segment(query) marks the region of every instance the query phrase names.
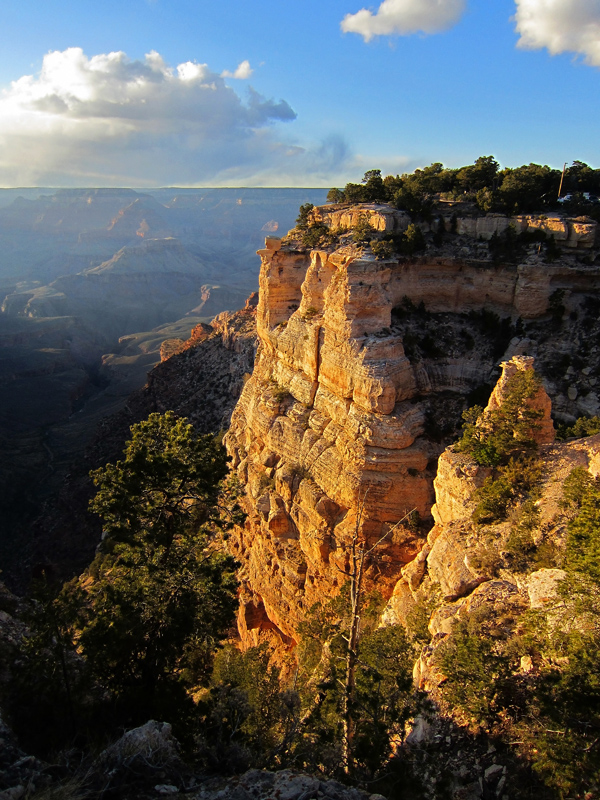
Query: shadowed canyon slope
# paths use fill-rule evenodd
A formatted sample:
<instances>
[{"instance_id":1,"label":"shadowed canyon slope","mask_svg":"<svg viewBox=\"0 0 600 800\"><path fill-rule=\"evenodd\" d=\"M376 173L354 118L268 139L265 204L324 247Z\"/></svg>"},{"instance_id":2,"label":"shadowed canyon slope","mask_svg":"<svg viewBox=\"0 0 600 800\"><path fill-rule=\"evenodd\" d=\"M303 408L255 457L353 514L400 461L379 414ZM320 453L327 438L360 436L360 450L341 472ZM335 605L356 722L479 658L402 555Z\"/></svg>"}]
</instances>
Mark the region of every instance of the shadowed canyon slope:
<instances>
[{"instance_id":1,"label":"shadowed canyon slope","mask_svg":"<svg viewBox=\"0 0 600 800\"><path fill-rule=\"evenodd\" d=\"M237 310L257 285L256 251L266 233L291 227L300 202L323 198L323 190L156 190L145 194L126 189L0 191L0 449L3 466L0 470L0 516L3 533L0 548L16 545L40 498L55 491L70 463L89 442L101 418L122 408L131 392L144 385L147 373L159 360L163 340L187 340L192 328L226 309Z\"/></svg>"}]
</instances>

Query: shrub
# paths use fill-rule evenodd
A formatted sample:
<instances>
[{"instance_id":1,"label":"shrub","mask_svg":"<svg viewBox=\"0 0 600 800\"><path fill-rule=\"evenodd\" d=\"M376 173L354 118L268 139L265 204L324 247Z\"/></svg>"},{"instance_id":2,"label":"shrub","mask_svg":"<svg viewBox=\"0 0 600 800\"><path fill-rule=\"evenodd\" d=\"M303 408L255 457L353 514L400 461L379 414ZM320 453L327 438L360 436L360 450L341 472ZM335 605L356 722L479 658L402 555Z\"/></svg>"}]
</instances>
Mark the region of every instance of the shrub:
<instances>
[{"instance_id":1,"label":"shrub","mask_svg":"<svg viewBox=\"0 0 600 800\"><path fill-rule=\"evenodd\" d=\"M327 246L331 241L331 236L329 228L322 223L316 223L308 227L305 228L302 236L302 244L307 247L311 248L315 248L319 246Z\"/></svg>"},{"instance_id":2,"label":"shrub","mask_svg":"<svg viewBox=\"0 0 600 800\"><path fill-rule=\"evenodd\" d=\"M549 262L553 262L557 260L562 255L562 251L556 243L554 235L551 235L546 242L546 260Z\"/></svg>"},{"instance_id":3,"label":"shrub","mask_svg":"<svg viewBox=\"0 0 600 800\"><path fill-rule=\"evenodd\" d=\"M540 519L540 512L532 499L527 499L519 510L519 521L512 530L507 541L507 550L513 561L512 568L521 571L525 570L533 559L537 549L533 537L533 532L539 527Z\"/></svg>"},{"instance_id":4,"label":"shrub","mask_svg":"<svg viewBox=\"0 0 600 800\"><path fill-rule=\"evenodd\" d=\"M377 259L385 259L391 257L394 251L394 247L393 243L389 241L382 240L380 241L372 241L370 246L372 251Z\"/></svg>"},{"instance_id":5,"label":"shrub","mask_svg":"<svg viewBox=\"0 0 600 800\"><path fill-rule=\"evenodd\" d=\"M310 213L313 209L314 205L310 203L307 203L300 206L299 210L299 214L296 220L296 227L301 230L306 230L308 227L308 220Z\"/></svg>"},{"instance_id":6,"label":"shrub","mask_svg":"<svg viewBox=\"0 0 600 800\"><path fill-rule=\"evenodd\" d=\"M303 316L304 321L309 321L316 316L318 312L317 308L313 306L309 306L306 310Z\"/></svg>"},{"instance_id":7,"label":"shrub","mask_svg":"<svg viewBox=\"0 0 600 800\"><path fill-rule=\"evenodd\" d=\"M560 323L565 312L565 307L562 301L563 301L565 292L561 289L557 289L549 296L549 305L548 309L552 316L554 323Z\"/></svg>"},{"instance_id":8,"label":"shrub","mask_svg":"<svg viewBox=\"0 0 600 800\"><path fill-rule=\"evenodd\" d=\"M286 400L290 395L289 388L279 385L275 380L271 380L270 383L271 389L271 393L274 399L278 402L282 402Z\"/></svg>"},{"instance_id":9,"label":"shrub","mask_svg":"<svg viewBox=\"0 0 600 800\"><path fill-rule=\"evenodd\" d=\"M478 502L473 514L473 521L480 523L490 523L502 520L506 517L510 506L521 500L525 499L540 479L542 474L542 462L536 457L522 454L514 458L511 458L507 464L498 468L495 475L487 478L484 483L475 493L475 498Z\"/></svg>"},{"instance_id":10,"label":"shrub","mask_svg":"<svg viewBox=\"0 0 600 800\"><path fill-rule=\"evenodd\" d=\"M487 478L482 486L476 491L475 496L478 502L476 507L472 515L473 520L478 523L490 523L504 519L507 513L509 505L514 496L510 482L505 476L501 476L495 479L491 477Z\"/></svg>"},{"instance_id":11,"label":"shrub","mask_svg":"<svg viewBox=\"0 0 600 800\"><path fill-rule=\"evenodd\" d=\"M568 524L566 558L566 564L567 568L592 578L596 583L600 583L600 477L593 477L584 475L585 470L577 469L572 471L565 483L564 491L566 501L577 508L576 517Z\"/></svg>"},{"instance_id":12,"label":"shrub","mask_svg":"<svg viewBox=\"0 0 600 800\"><path fill-rule=\"evenodd\" d=\"M423 234L421 228L413 223L410 223L402 239L401 248L402 252L411 257L415 252L426 249L426 242Z\"/></svg>"},{"instance_id":13,"label":"shrub","mask_svg":"<svg viewBox=\"0 0 600 800\"><path fill-rule=\"evenodd\" d=\"M224 763L234 770L239 766L246 769L251 763L255 767L272 765L272 757L285 732L287 707L283 700L277 667L270 663L271 653L265 644L251 648L244 653L230 645L224 647L216 656L210 691L198 707L202 717L202 734L201 753L210 767L222 769Z\"/></svg>"},{"instance_id":14,"label":"shrub","mask_svg":"<svg viewBox=\"0 0 600 800\"><path fill-rule=\"evenodd\" d=\"M419 340L419 345L423 353L426 358L437 358L443 356L443 351L439 348L435 339L428 333L423 338Z\"/></svg>"},{"instance_id":15,"label":"shrub","mask_svg":"<svg viewBox=\"0 0 600 800\"><path fill-rule=\"evenodd\" d=\"M445 221L442 215L438 216L436 231L433 236L433 242L436 247L440 247L444 241L445 227Z\"/></svg>"},{"instance_id":16,"label":"shrub","mask_svg":"<svg viewBox=\"0 0 600 800\"><path fill-rule=\"evenodd\" d=\"M588 470L582 467L577 467L570 472L563 484L563 496L561 504L563 508L578 510L587 494L592 486L593 480Z\"/></svg>"},{"instance_id":17,"label":"shrub","mask_svg":"<svg viewBox=\"0 0 600 800\"><path fill-rule=\"evenodd\" d=\"M506 460L511 453L520 450L533 450L537 447L533 435L543 411L529 408L528 402L534 398L542 384L538 375L532 370L523 371L519 370L509 378L506 384L504 398L501 406L491 411L485 411L477 406L464 412L462 417L465 421L462 438L455 446L456 450L470 455L481 466L495 466Z\"/></svg>"},{"instance_id":18,"label":"shrub","mask_svg":"<svg viewBox=\"0 0 600 800\"><path fill-rule=\"evenodd\" d=\"M257 497L260 497L266 490L275 490L275 480L269 477L266 473L262 473L259 478L257 490Z\"/></svg>"},{"instance_id":19,"label":"shrub","mask_svg":"<svg viewBox=\"0 0 600 800\"><path fill-rule=\"evenodd\" d=\"M291 472L292 479L297 479L299 482L303 480L312 480L312 475L310 471L307 467L297 464L292 466Z\"/></svg>"},{"instance_id":20,"label":"shrub","mask_svg":"<svg viewBox=\"0 0 600 800\"><path fill-rule=\"evenodd\" d=\"M442 671L447 679L444 685L444 696L453 708L463 713L470 723L479 726L487 726L495 713L504 705L503 691L510 675L510 661L502 642L491 638L482 633L482 612L470 614L466 621L459 620L454 624L452 635L441 649L440 659Z\"/></svg>"},{"instance_id":21,"label":"shrub","mask_svg":"<svg viewBox=\"0 0 600 800\"><path fill-rule=\"evenodd\" d=\"M375 232L369 221L368 215L364 214L360 214L353 230L352 238L355 243L360 244L364 244L370 241L375 234Z\"/></svg>"},{"instance_id":22,"label":"shrub","mask_svg":"<svg viewBox=\"0 0 600 800\"><path fill-rule=\"evenodd\" d=\"M595 416L591 417L579 417L572 426L561 425L558 429L557 438L562 440L570 438L579 438L594 435L600 433L600 417Z\"/></svg>"},{"instance_id":23,"label":"shrub","mask_svg":"<svg viewBox=\"0 0 600 800\"><path fill-rule=\"evenodd\" d=\"M472 555L469 556L469 564L473 566L480 574L483 574L490 578L497 576L499 568L501 567L502 563L498 549L493 542L488 541L478 546Z\"/></svg>"}]
</instances>

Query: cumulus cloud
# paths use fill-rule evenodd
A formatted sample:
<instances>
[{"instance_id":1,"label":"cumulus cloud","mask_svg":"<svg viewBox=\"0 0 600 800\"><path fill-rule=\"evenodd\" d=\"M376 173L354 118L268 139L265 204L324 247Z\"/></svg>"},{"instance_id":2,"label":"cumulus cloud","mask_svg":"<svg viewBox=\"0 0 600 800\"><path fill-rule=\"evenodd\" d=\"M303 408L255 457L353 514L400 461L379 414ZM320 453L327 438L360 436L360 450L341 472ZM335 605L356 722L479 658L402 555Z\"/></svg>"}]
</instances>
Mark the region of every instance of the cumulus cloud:
<instances>
[{"instance_id":1,"label":"cumulus cloud","mask_svg":"<svg viewBox=\"0 0 600 800\"><path fill-rule=\"evenodd\" d=\"M384 0L375 13L365 8L354 14L347 14L340 25L344 32L360 33L367 42L378 35L408 35L420 32L427 34L433 34L445 31L458 22L466 9L466 0Z\"/></svg>"},{"instance_id":2,"label":"cumulus cloud","mask_svg":"<svg viewBox=\"0 0 600 800\"><path fill-rule=\"evenodd\" d=\"M154 51L141 60L131 61L122 51L87 57L79 47L46 54L40 74L23 76L0 94L0 185L194 185L220 182L223 175L236 174L240 180L258 178L264 172L281 170L299 175L314 155L301 147L291 147L277 135L279 123L294 121L296 114L285 100L266 99L250 86L243 97L227 86L224 79L205 64L188 61L172 68ZM233 75L248 78L252 69L247 61L240 64Z\"/></svg>"},{"instance_id":3,"label":"cumulus cloud","mask_svg":"<svg viewBox=\"0 0 600 800\"><path fill-rule=\"evenodd\" d=\"M243 60L238 66L234 72L230 72L229 70L225 70L221 73L222 77L239 79L244 80L250 78L254 70L252 69L248 60Z\"/></svg>"},{"instance_id":4,"label":"cumulus cloud","mask_svg":"<svg viewBox=\"0 0 600 800\"><path fill-rule=\"evenodd\" d=\"M600 0L516 0L517 10L515 15L516 29L520 36L518 44L521 48L534 49L546 48L553 55L565 52L572 52L583 55L587 63L600 67Z\"/></svg>"}]
</instances>

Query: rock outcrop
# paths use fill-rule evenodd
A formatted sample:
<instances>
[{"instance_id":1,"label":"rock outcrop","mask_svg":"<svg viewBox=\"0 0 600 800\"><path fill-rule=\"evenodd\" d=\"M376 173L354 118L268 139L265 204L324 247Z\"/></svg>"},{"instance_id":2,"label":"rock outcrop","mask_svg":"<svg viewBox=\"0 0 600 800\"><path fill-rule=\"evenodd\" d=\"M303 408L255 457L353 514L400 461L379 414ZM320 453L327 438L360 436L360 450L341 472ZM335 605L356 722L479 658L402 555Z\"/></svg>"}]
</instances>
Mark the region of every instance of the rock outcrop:
<instances>
[{"instance_id":1,"label":"rock outcrop","mask_svg":"<svg viewBox=\"0 0 600 800\"><path fill-rule=\"evenodd\" d=\"M467 455L448 449L440 456L435 484L436 503L432 509L435 523L419 556L404 568L382 617L382 625L410 625L411 614L418 603L429 608L429 631L432 638L415 664L414 675L416 685L442 702L444 677L437 654L452 635L456 621L466 622L473 615L492 637L507 638L515 632L524 613L531 609L538 611L553 610L560 602L560 585L569 575L556 565L562 563L569 512L562 501L564 480L575 467L584 468L593 476L599 475L600 435L555 444L550 417L550 400L542 388L530 401L531 406L544 411L538 430L540 470L530 494L536 503L527 510L524 498L516 499L508 513L484 524L473 520L473 512L480 498L478 491L493 473L492 467L480 467ZM516 359L503 365L504 371L489 401L487 412L502 406L507 380L517 369L532 369L531 359ZM535 516L526 529L531 538L525 550L516 536L525 513L533 512ZM524 662L521 669L527 673L534 667Z\"/></svg>"},{"instance_id":2,"label":"rock outcrop","mask_svg":"<svg viewBox=\"0 0 600 800\"><path fill-rule=\"evenodd\" d=\"M506 266L459 257L379 258L349 242L319 250L306 250L297 239L268 237L262 251L257 326L260 343L255 368L234 412L226 443L245 493L246 525L231 537L231 549L243 566L239 628L245 645L255 644L264 636L290 645L296 640L298 624L312 604L337 591L347 567L347 544L357 525L364 540L373 543L414 510L427 519L432 507L435 462L445 446L429 430L455 402L454 431L467 394L489 380L497 358L485 340L473 322L486 313L535 320L548 312L551 295L563 281L573 288L585 281L588 288L600 279L600 273L570 263ZM389 597L402 567L412 562L425 544L416 527L405 522L383 541L368 568L368 579ZM356 224L359 213L366 213L377 231L403 230L406 215L384 206L332 207L313 209L313 217L333 229ZM458 574L446 587L449 597L478 584L482 576ZM486 478L477 469L470 478L474 487ZM544 435L547 442L552 424L546 412Z\"/></svg>"},{"instance_id":3,"label":"rock outcrop","mask_svg":"<svg viewBox=\"0 0 600 800\"><path fill-rule=\"evenodd\" d=\"M540 385L534 396L527 401L524 408L540 415L527 435L538 445L549 444L553 442L555 437L555 432L551 414L551 401L544 387ZM514 356L510 361L501 363L502 374L491 395L486 410L492 412L501 407L508 397L510 380L518 374L533 371L534 367L534 359L529 356Z\"/></svg>"},{"instance_id":4,"label":"rock outcrop","mask_svg":"<svg viewBox=\"0 0 600 800\"><path fill-rule=\"evenodd\" d=\"M516 234L542 232L546 235L554 237L555 241L570 249L588 250L595 246L599 223L588 217L569 217L555 212L549 215L525 214L511 217L495 213L484 215L461 215L442 212L441 217L448 232L454 227L457 234L474 239L488 241L495 235L503 234L511 225ZM332 229L347 228L354 228L361 217L368 220L372 228L379 232L404 232L412 221L410 215L387 204L334 204L315 208L311 213L310 220L324 224Z\"/></svg>"}]
</instances>

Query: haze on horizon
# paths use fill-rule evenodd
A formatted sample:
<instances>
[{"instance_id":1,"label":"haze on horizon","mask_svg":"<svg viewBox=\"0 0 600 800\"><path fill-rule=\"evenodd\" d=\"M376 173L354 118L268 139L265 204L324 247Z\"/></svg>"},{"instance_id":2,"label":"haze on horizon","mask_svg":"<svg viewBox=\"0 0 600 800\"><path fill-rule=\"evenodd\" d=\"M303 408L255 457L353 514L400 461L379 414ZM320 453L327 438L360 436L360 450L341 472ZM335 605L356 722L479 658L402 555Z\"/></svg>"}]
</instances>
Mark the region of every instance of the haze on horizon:
<instances>
[{"instance_id":1,"label":"haze on horizon","mask_svg":"<svg viewBox=\"0 0 600 800\"><path fill-rule=\"evenodd\" d=\"M451 167L473 162L480 155L493 154L504 167L535 161L558 167L577 158L600 167L600 143L594 134L600 115L597 99L600 77L600 0L429 0L386 0L369 9L358 0L333 0L324 7L315 0L285 4L270 0L256 4L233 0L228 5L182 0L108 0L99 7L68 0L26 0L7 9L4 29L6 46L0 55L0 187L190 186L341 186L372 167L396 174L439 160Z\"/></svg>"}]
</instances>

